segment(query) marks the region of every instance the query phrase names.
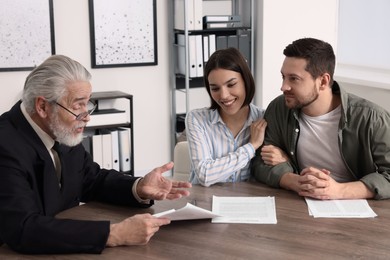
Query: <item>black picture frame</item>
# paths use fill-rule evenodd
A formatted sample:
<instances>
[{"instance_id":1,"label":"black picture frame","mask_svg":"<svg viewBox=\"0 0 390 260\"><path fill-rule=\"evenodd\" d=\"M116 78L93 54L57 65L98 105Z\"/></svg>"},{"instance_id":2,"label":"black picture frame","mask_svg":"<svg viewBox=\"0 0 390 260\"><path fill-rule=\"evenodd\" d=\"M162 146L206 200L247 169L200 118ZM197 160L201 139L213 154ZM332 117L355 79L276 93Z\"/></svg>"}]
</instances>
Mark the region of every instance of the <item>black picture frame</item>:
<instances>
[{"instance_id":1,"label":"black picture frame","mask_svg":"<svg viewBox=\"0 0 390 260\"><path fill-rule=\"evenodd\" d=\"M0 71L28 71L33 69L40 64L51 55L55 54L54 26L53 7L53 0L17 0L2 0L0 15Z\"/></svg>"},{"instance_id":2,"label":"black picture frame","mask_svg":"<svg viewBox=\"0 0 390 260\"><path fill-rule=\"evenodd\" d=\"M124 67L131 66L148 66L157 65L157 35L156 12L156 0L117 0L113 1L101 0L89 0L90 29L91 51L91 68L98 68Z\"/></svg>"}]
</instances>

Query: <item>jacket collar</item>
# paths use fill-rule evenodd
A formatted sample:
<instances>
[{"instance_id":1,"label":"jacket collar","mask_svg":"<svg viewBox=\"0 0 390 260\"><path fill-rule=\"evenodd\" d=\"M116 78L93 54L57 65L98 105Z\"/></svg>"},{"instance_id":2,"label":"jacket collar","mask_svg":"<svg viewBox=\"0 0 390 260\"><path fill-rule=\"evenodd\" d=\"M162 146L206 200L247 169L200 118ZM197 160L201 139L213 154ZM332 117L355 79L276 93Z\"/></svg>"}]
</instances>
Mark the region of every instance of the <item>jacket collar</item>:
<instances>
[{"instance_id":1,"label":"jacket collar","mask_svg":"<svg viewBox=\"0 0 390 260\"><path fill-rule=\"evenodd\" d=\"M18 101L11 109L9 112L9 119L11 123L18 133L24 138L26 142L30 144L37 149L37 151L39 155L42 159L46 159L49 154L44 144L38 135L26 119L22 112L20 106L22 101Z\"/></svg>"}]
</instances>

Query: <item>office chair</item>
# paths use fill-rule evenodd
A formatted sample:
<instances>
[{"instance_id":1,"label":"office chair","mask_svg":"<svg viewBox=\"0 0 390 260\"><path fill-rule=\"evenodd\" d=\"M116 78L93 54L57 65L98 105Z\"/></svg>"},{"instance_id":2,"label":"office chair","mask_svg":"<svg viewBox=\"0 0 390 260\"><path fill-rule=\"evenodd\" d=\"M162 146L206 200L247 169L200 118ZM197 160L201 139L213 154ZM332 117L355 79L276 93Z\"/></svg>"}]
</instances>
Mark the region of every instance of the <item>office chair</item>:
<instances>
[{"instance_id":1,"label":"office chair","mask_svg":"<svg viewBox=\"0 0 390 260\"><path fill-rule=\"evenodd\" d=\"M190 176L190 159L188 143L187 141L182 141L177 143L174 149L174 161L173 178L174 180L183 181L188 181Z\"/></svg>"}]
</instances>

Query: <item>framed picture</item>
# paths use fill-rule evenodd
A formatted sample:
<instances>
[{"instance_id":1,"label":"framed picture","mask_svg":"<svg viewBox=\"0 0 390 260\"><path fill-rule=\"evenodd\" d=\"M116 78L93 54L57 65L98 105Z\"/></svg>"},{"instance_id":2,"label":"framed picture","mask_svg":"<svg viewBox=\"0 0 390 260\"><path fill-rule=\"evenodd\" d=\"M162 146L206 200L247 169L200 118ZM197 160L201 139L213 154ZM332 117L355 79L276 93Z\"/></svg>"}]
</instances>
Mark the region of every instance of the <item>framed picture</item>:
<instances>
[{"instance_id":1,"label":"framed picture","mask_svg":"<svg viewBox=\"0 0 390 260\"><path fill-rule=\"evenodd\" d=\"M90 24L91 48L91 56L92 68L122 67L125 66L142 66L157 65L156 15L156 0L117 0L113 1L101 0L89 0Z\"/></svg>"},{"instance_id":2,"label":"framed picture","mask_svg":"<svg viewBox=\"0 0 390 260\"><path fill-rule=\"evenodd\" d=\"M0 17L0 71L23 71L31 70L50 56L55 53L53 13L53 0L1 0Z\"/></svg>"}]
</instances>

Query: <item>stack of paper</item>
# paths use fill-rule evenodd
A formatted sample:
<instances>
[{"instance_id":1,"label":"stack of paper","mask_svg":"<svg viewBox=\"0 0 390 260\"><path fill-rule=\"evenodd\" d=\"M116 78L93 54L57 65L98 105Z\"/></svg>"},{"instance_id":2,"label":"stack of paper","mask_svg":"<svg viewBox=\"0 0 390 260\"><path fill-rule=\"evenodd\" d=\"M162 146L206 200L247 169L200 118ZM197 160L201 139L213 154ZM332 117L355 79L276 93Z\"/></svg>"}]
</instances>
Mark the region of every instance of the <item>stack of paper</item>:
<instances>
[{"instance_id":1,"label":"stack of paper","mask_svg":"<svg viewBox=\"0 0 390 260\"><path fill-rule=\"evenodd\" d=\"M238 223L261 224L276 224L277 222L276 218L275 201L274 197L221 197L213 196L213 201L212 212L193 205L189 203L184 207L177 210L173 209L152 215L158 217L163 217L168 218L173 221L176 220L183 220L204 219L211 218L213 223Z\"/></svg>"},{"instance_id":2,"label":"stack of paper","mask_svg":"<svg viewBox=\"0 0 390 260\"><path fill-rule=\"evenodd\" d=\"M305 198L309 210L309 214L316 218L318 217L329 218L368 218L377 217L376 213L372 210L367 201L363 199L351 200L317 200L309 198Z\"/></svg>"},{"instance_id":3,"label":"stack of paper","mask_svg":"<svg viewBox=\"0 0 390 260\"><path fill-rule=\"evenodd\" d=\"M217 217L212 219L212 223L237 223L260 224L277 224L275 205L275 197L221 197L213 196L213 202L212 211L217 214L221 215L221 217Z\"/></svg>"}]
</instances>

